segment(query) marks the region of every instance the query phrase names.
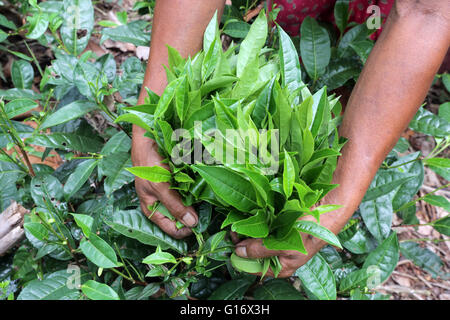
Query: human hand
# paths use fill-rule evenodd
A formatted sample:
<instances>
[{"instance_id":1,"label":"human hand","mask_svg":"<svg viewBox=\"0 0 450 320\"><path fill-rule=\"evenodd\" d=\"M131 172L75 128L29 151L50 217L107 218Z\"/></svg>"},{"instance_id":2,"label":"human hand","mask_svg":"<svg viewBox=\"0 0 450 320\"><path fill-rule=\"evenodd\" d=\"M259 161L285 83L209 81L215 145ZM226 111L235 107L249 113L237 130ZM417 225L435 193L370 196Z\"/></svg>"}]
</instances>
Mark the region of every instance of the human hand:
<instances>
[{"instance_id":1,"label":"human hand","mask_svg":"<svg viewBox=\"0 0 450 320\"><path fill-rule=\"evenodd\" d=\"M235 254L243 258L257 259L260 258L267 258L275 256L277 255L282 266L280 273L278 274L278 278L286 278L292 276L298 268L305 264L318 250L308 250L308 254L306 255L294 250L270 250L264 247L262 239L246 239L236 244ZM303 241L306 248L311 247L313 243L313 239L309 237L303 237ZM273 271L269 268L265 276L274 277ZM261 276L261 273L256 273L256 275Z\"/></svg>"},{"instance_id":2,"label":"human hand","mask_svg":"<svg viewBox=\"0 0 450 320\"><path fill-rule=\"evenodd\" d=\"M292 276L298 268L302 266L310 260L326 243L323 241L317 238L307 234L302 234L303 245L307 252L307 255L294 250L270 250L265 247L262 239L246 239L239 242L238 234L232 232L231 236L232 240L236 247L235 252L239 257L252 259L267 258L278 256L282 268L277 277L280 278L286 278ZM338 215L329 215L325 214L321 217L321 221L326 221L327 224L331 221L335 222ZM320 205L327 203L333 203L334 199L329 202L324 202L327 200L323 199L311 208L311 210ZM316 221L312 216L304 216L298 220L303 220ZM273 271L269 268L265 276L275 277ZM261 272L255 275L262 276Z\"/></svg>"},{"instance_id":3,"label":"human hand","mask_svg":"<svg viewBox=\"0 0 450 320\"><path fill-rule=\"evenodd\" d=\"M136 191L140 200L140 205L143 212L150 220L156 224L166 233L175 238L180 239L192 234L191 228L195 226L198 222L198 217L193 207L185 207L177 191L169 189L170 183L155 183L136 177L135 182ZM163 158L159 154L157 150L157 146L154 141L144 137L133 136L132 158L133 166L155 166L157 165L169 170L168 166L162 163ZM153 213L147 208L157 201L160 201L169 211L175 218L186 226L180 229L176 228L176 223L157 211Z\"/></svg>"}]
</instances>

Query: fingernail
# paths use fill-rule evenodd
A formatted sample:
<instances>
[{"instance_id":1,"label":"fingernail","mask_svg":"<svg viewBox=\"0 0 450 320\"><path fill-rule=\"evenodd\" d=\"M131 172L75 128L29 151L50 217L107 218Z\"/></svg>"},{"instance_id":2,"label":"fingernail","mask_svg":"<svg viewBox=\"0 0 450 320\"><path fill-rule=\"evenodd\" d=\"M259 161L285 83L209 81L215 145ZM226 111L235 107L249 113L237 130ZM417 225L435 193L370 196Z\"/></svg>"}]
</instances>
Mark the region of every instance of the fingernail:
<instances>
[{"instance_id":1,"label":"fingernail","mask_svg":"<svg viewBox=\"0 0 450 320\"><path fill-rule=\"evenodd\" d=\"M247 253L246 246L240 246L236 247L235 251L237 255L243 257L247 257Z\"/></svg>"},{"instance_id":2,"label":"fingernail","mask_svg":"<svg viewBox=\"0 0 450 320\"><path fill-rule=\"evenodd\" d=\"M183 220L183 223L189 227L194 227L197 223L197 221L195 217L189 212L187 212L184 216L182 220Z\"/></svg>"}]
</instances>

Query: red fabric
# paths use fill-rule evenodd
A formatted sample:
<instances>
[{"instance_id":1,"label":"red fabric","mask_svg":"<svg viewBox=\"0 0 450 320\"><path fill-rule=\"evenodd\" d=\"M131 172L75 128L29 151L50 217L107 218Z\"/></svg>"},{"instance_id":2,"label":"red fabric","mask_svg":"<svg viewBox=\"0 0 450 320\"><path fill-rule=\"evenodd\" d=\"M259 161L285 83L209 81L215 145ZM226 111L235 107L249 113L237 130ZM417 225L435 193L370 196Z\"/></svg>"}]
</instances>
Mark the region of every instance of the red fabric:
<instances>
[{"instance_id":1,"label":"red fabric","mask_svg":"<svg viewBox=\"0 0 450 320\"><path fill-rule=\"evenodd\" d=\"M300 26L304 18L308 16L314 17L322 21L334 22L334 18L333 13L336 0L275 0L273 1L281 10L278 15L277 20L281 27L292 36L299 36ZM361 24L366 21L367 18L372 15L372 12L367 13L367 8L371 5L376 5L380 7L382 20L383 24L393 5L395 0L350 0L349 4L349 8L351 11L350 21L354 21ZM372 35L375 39L381 31L381 29Z\"/></svg>"}]
</instances>

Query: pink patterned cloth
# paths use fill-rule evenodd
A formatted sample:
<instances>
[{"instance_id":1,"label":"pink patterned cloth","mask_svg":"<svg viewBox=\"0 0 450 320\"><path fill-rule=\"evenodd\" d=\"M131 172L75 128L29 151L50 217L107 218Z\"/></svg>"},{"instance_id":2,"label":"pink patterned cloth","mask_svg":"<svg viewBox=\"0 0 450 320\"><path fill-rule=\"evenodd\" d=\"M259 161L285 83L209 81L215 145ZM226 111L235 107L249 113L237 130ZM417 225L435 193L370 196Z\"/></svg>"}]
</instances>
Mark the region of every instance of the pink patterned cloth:
<instances>
[{"instance_id":1,"label":"pink patterned cloth","mask_svg":"<svg viewBox=\"0 0 450 320\"><path fill-rule=\"evenodd\" d=\"M292 36L298 36L303 19L309 16L317 18L322 21L334 22L334 18L333 13L336 0L272 0L281 10L278 15L277 21L284 30ZM396 0L349 0L349 7L351 11L350 21L354 21L358 23L363 23L372 14L371 12L367 13L367 8L371 5L376 5L380 7L382 20L384 22L388 15L395 1ZM376 38L382 30L378 30L373 36Z\"/></svg>"}]
</instances>

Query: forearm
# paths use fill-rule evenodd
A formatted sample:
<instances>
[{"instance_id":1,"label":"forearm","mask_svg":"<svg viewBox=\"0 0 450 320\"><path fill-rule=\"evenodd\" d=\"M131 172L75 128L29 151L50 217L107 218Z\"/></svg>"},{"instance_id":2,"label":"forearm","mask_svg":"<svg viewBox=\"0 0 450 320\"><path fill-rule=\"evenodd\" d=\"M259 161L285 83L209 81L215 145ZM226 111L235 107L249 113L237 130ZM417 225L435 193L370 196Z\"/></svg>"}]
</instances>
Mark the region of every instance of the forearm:
<instances>
[{"instance_id":1,"label":"forearm","mask_svg":"<svg viewBox=\"0 0 450 320\"><path fill-rule=\"evenodd\" d=\"M450 29L448 20L439 15L411 11L409 14L400 13L394 8L380 38L377 42L357 82L345 111L343 122L340 128L340 135L349 139L344 147L333 178L333 183L341 185L326 196L324 202L345 205L342 209L321 216L321 223L335 233L339 232L359 205L367 189L381 164L417 111L424 99L435 75L444 58L450 43ZM316 242L311 249L315 249L324 243Z\"/></svg>"},{"instance_id":2,"label":"forearm","mask_svg":"<svg viewBox=\"0 0 450 320\"><path fill-rule=\"evenodd\" d=\"M168 57L166 44L178 50L183 57L194 56L202 47L203 34L206 27L217 9L220 17L224 6L225 0L157 0L155 8L153 21L150 54L145 74L143 85L138 100L138 104L143 104L147 95L145 87L147 87L159 95L163 92L167 84L166 74L163 65L168 65ZM144 134L145 130L133 125L133 135L140 137Z\"/></svg>"}]
</instances>

